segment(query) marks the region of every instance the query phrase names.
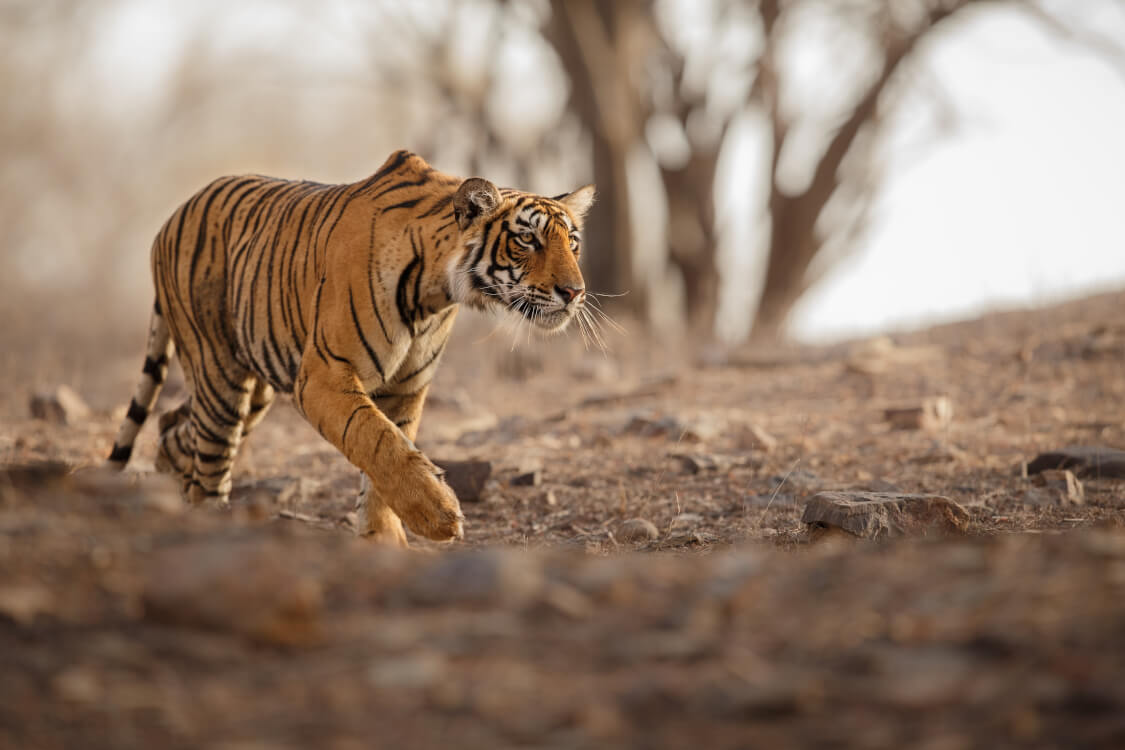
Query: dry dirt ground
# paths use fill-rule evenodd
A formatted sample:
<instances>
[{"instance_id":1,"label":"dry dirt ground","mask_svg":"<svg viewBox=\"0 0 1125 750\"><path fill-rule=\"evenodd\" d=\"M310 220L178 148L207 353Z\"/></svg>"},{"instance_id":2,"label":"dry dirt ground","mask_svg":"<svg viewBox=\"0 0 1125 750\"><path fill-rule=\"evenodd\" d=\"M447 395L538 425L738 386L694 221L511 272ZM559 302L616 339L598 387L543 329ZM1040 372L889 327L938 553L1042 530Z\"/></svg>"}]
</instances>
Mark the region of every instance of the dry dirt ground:
<instances>
[{"instance_id":1,"label":"dry dirt ground","mask_svg":"<svg viewBox=\"0 0 1125 750\"><path fill-rule=\"evenodd\" d=\"M1035 483L1025 467L1040 452L1076 445L1125 449L1125 292L1033 312L1009 313L907 335L832 347L709 351L617 335L610 355L586 351L576 339L524 340L474 319L462 322L424 416L419 446L438 461L487 460L492 471L477 500L465 503L466 539L450 546L415 540L411 553L379 548L355 539L350 529L357 473L282 402L248 441L236 465L236 493L230 511L183 509L173 489L152 474L153 425L142 432L131 473L114 478L72 468L98 463L107 453L140 368L144 320L130 335L59 346L26 327L5 332L0 431L0 747L728 747L1125 747L1125 479L1080 471L1081 499ZM804 506L820 492L858 490L942 495L965 508L967 520L956 535L862 541L802 524ZM62 424L29 416L29 398L61 384L73 386L91 407ZM893 424L886 412L938 403L934 418L916 429ZM184 393L173 378L160 405L173 408Z\"/></svg>"}]
</instances>

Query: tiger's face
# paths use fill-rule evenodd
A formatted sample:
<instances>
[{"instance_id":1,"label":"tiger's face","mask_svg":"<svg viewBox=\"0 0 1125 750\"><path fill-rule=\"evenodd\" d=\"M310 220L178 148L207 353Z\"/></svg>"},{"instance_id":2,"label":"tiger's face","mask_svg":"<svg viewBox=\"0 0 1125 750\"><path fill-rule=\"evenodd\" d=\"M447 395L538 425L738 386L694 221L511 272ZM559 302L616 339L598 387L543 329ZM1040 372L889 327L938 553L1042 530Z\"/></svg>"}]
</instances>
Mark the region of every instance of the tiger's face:
<instances>
[{"instance_id":1,"label":"tiger's face","mask_svg":"<svg viewBox=\"0 0 1125 750\"><path fill-rule=\"evenodd\" d=\"M585 303L586 291L578 260L582 249L581 229L584 217L594 198L594 187L589 185L567 194L551 198L514 191L499 191L491 182L478 178L470 178L461 185L454 198L454 214L460 229L464 255L451 271L455 301L480 309L492 309L511 312L521 316L545 331L561 331L579 312Z\"/></svg>"}]
</instances>

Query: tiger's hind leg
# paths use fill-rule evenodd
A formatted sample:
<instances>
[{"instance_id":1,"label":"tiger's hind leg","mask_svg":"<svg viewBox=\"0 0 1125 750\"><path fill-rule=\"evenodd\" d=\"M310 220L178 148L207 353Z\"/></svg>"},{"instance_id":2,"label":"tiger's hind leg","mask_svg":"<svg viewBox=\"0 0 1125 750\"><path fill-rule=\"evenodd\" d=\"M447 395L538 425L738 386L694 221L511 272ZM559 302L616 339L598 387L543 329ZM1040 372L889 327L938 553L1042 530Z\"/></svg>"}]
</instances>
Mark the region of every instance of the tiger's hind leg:
<instances>
[{"instance_id":1,"label":"tiger's hind leg","mask_svg":"<svg viewBox=\"0 0 1125 750\"><path fill-rule=\"evenodd\" d=\"M186 492L187 501L193 504L209 503L222 506L227 504L232 486L231 468L243 435L244 426L249 415L257 378L247 369L238 364L230 357L218 357L210 350L197 361L184 362L186 372L190 367L192 390L188 417L176 423L168 435L167 445L176 445L168 454L186 455L190 446L191 463L189 485ZM187 468L183 462L178 467Z\"/></svg>"},{"instance_id":2,"label":"tiger's hind leg","mask_svg":"<svg viewBox=\"0 0 1125 750\"><path fill-rule=\"evenodd\" d=\"M161 415L158 422L159 434L158 448L154 467L159 472L181 477L185 494L191 480L194 458L194 435L191 429L190 418L191 400L189 396L178 408Z\"/></svg>"},{"instance_id":3,"label":"tiger's hind leg","mask_svg":"<svg viewBox=\"0 0 1125 750\"><path fill-rule=\"evenodd\" d=\"M251 395L249 410L242 428L242 438L244 442L253 429L261 422L275 398L275 391L269 384L262 380L258 379Z\"/></svg>"},{"instance_id":4,"label":"tiger's hind leg","mask_svg":"<svg viewBox=\"0 0 1125 750\"><path fill-rule=\"evenodd\" d=\"M191 415L192 411L192 401L190 397L176 409L162 414L159 421L160 439L156 462L156 470L179 476L183 482L185 494L189 493L194 477L196 441ZM275 397L274 389L259 378L255 383L250 399L248 412L243 420L240 439L231 449L231 462L234 457L234 452L266 414Z\"/></svg>"}]
</instances>

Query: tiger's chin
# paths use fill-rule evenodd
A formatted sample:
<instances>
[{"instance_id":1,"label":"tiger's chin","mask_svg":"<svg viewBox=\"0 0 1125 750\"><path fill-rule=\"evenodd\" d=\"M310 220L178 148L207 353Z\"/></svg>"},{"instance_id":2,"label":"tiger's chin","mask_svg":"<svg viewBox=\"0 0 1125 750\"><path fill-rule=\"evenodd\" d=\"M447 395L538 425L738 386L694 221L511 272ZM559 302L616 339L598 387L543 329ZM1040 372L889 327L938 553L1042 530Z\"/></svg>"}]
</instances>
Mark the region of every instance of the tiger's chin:
<instances>
[{"instance_id":1,"label":"tiger's chin","mask_svg":"<svg viewBox=\"0 0 1125 750\"><path fill-rule=\"evenodd\" d=\"M533 319L533 323L545 334L551 335L560 333L564 331L575 316L574 309L564 309L540 315Z\"/></svg>"}]
</instances>

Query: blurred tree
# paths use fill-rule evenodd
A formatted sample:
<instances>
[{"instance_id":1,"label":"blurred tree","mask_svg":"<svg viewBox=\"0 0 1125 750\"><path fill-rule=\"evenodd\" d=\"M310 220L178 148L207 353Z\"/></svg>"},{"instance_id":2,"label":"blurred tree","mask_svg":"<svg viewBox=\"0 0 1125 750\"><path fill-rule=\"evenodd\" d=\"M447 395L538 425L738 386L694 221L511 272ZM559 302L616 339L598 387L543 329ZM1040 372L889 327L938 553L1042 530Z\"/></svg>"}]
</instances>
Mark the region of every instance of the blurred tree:
<instances>
[{"instance_id":1,"label":"blurred tree","mask_svg":"<svg viewBox=\"0 0 1125 750\"><path fill-rule=\"evenodd\" d=\"M849 154L857 154L860 133L877 118L880 96L901 62L920 39L972 0L943 1L875 0L827 3L816 0L712 0L705 16L711 43L689 50L675 38L685 10L646 0L554 0L548 34L571 79L571 102L593 142L593 163L601 199L591 218L590 232L600 238L599 245L613 249L590 259L590 285L609 291L630 290L630 308L643 315L648 296L645 286L656 275L633 269L634 236L628 161L634 150L657 150L646 137L654 125L677 130L683 147L677 156L656 153L666 199L668 260L682 276L685 316L699 332L712 333L719 294L719 231L715 207L715 181L723 146L738 109L715 103L719 76L741 77L749 89L748 104L762 111L772 132L765 211L771 229L765 282L754 320L755 335L776 336L793 303L812 283L807 271L826 241L819 219L831 198L850 193L852 232L862 225L862 202L870 195L872 172L858 167L846 192L841 168ZM819 16L855 37L865 37L881 50L874 75L856 92L853 106L830 136L805 188L787 192L777 178L788 135L799 114L787 111L780 92L786 72L778 52ZM723 32L740 24L757 30L758 44L743 60L724 60Z\"/></svg>"},{"instance_id":2,"label":"blurred tree","mask_svg":"<svg viewBox=\"0 0 1125 750\"><path fill-rule=\"evenodd\" d=\"M779 169L797 115L787 114L782 102L783 71L779 51L797 25L792 20L807 10L799 0L763 0L758 4L765 41L750 102L764 112L772 133L768 160L769 182L766 211L770 227L765 278L753 321L752 338L777 338L794 302L823 274L810 275L810 269L825 245L830 231L844 235L852 244L865 223L867 208L877 184L876 165L869 155L870 141L859 138L864 131L874 129L884 111L880 106L882 96L899 67L919 42L975 0L856 0L848 3L822 4L834 24L855 29L870 42L874 53L873 73L853 95L853 103L829 137L804 187L788 191L780 184ZM851 203L850 226L825 227L823 218L829 202L845 193ZM843 168L850 155L857 155L850 171Z\"/></svg>"},{"instance_id":3,"label":"blurred tree","mask_svg":"<svg viewBox=\"0 0 1125 750\"><path fill-rule=\"evenodd\" d=\"M638 268L636 253L637 222L650 218L632 216L640 189L630 162L640 153L658 164L667 211L665 260L682 278L684 316L698 333L712 333L721 285L719 270L720 228L716 210L716 176L732 123L741 112L755 113L766 142L760 217L766 227L764 283L753 316L752 336L777 338L794 303L858 242L867 224L869 208L880 183L879 128L909 86L934 83L920 75L908 75L906 63L922 42L943 31L969 5L1027 9L1068 38L1082 38L1094 49L1121 48L1112 40L1062 25L1049 7L1030 0L717 0L691 3L650 0L553 0L546 33L570 79L570 103L592 143L593 169L600 196L587 228L600 252L588 257L588 283L598 291L630 292L625 305L643 317L660 300L651 286L661 279L661 269ZM820 73L810 80L806 67L809 45L825 47ZM691 44L682 26L702 22L704 43ZM722 89L743 91L739 107L723 103ZM744 47L738 52L725 40L741 29ZM757 238L737 238L733 242L743 251ZM676 145L671 149L660 144L670 132Z\"/></svg>"}]
</instances>

